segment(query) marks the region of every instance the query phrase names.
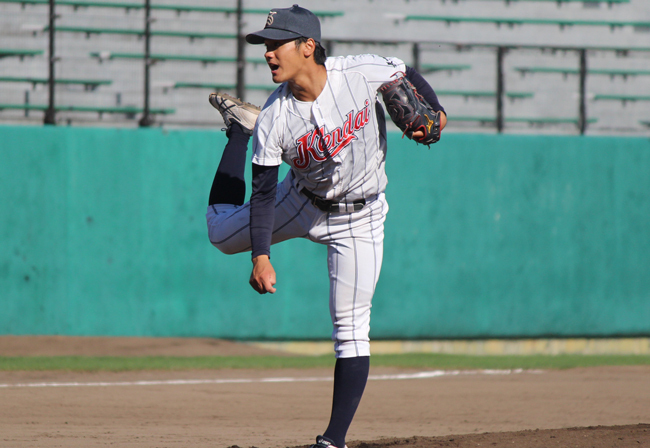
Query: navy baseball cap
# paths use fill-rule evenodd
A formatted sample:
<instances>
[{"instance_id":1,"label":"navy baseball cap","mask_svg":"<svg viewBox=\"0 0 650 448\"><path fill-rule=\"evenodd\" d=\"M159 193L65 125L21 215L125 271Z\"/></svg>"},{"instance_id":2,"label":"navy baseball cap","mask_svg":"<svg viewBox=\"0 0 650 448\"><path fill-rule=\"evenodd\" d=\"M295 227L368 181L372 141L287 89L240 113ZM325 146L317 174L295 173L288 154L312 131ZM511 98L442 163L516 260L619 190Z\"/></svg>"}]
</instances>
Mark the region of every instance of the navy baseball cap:
<instances>
[{"instance_id":1,"label":"navy baseball cap","mask_svg":"<svg viewBox=\"0 0 650 448\"><path fill-rule=\"evenodd\" d=\"M267 18L266 24L264 29L255 33L251 33L246 36L246 41L251 44L263 44L266 39L273 40L282 40L295 39L300 37L313 38L316 42L320 42L321 37L320 20L310 11L295 4L290 8L282 8L272 9Z\"/></svg>"}]
</instances>

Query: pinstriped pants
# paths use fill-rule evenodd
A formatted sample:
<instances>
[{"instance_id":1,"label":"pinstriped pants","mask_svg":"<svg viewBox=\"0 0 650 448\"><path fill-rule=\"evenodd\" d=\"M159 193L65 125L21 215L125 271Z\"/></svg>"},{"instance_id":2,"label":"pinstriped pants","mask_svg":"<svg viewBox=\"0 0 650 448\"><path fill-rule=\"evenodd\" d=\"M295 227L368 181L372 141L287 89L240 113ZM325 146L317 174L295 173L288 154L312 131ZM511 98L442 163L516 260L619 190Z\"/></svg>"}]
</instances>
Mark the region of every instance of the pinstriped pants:
<instances>
[{"instance_id":1,"label":"pinstriped pants","mask_svg":"<svg viewBox=\"0 0 650 448\"><path fill-rule=\"evenodd\" d=\"M307 238L314 242L328 245L328 265L330 284L329 304L333 328L332 336L336 358L370 356L369 344L370 314L372 299L379 276L383 254L384 222L388 207L383 193L367 203L362 210L350 213L334 213L324 212L317 208L297 190L290 172L277 188L274 225L272 245L293 238ZM210 242L223 253L232 254L250 251L251 246L249 226L250 222L250 203L239 206L228 204L209 205L206 216Z\"/></svg>"}]
</instances>

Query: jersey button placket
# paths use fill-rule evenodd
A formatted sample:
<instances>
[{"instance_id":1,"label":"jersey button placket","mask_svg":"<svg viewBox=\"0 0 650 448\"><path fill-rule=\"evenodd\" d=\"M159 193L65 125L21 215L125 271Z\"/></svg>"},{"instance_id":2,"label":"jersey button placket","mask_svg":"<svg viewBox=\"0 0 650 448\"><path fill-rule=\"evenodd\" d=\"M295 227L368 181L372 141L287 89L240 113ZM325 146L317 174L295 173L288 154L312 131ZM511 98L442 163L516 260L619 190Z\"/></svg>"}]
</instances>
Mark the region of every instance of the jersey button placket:
<instances>
[{"instance_id":1,"label":"jersey button placket","mask_svg":"<svg viewBox=\"0 0 650 448\"><path fill-rule=\"evenodd\" d=\"M315 127L321 138L323 138L323 134L327 132L326 127L326 123L321 110L317 102L314 102L312 109L312 115L314 118L315 123Z\"/></svg>"},{"instance_id":2,"label":"jersey button placket","mask_svg":"<svg viewBox=\"0 0 650 448\"><path fill-rule=\"evenodd\" d=\"M321 111L320 107L317 102L314 102L313 106L312 107L312 114L316 123L318 129L324 126L325 126L325 120Z\"/></svg>"}]
</instances>

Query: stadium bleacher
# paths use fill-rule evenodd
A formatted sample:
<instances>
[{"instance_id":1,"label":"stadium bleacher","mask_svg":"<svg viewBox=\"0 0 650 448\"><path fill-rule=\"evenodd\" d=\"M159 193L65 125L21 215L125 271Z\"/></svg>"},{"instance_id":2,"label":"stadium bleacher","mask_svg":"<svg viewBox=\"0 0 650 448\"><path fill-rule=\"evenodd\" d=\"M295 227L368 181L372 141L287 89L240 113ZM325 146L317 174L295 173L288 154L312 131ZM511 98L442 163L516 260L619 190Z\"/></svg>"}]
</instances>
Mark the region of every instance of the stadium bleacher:
<instances>
[{"instance_id":1,"label":"stadium bleacher","mask_svg":"<svg viewBox=\"0 0 650 448\"><path fill-rule=\"evenodd\" d=\"M111 80L69 79L57 78L53 81L57 84L82 85L87 90L93 90L102 85L110 85L113 81ZM6 82L23 83L31 84L35 89L37 85L48 84L49 78L18 77L0 76L0 83Z\"/></svg>"},{"instance_id":2,"label":"stadium bleacher","mask_svg":"<svg viewBox=\"0 0 650 448\"><path fill-rule=\"evenodd\" d=\"M4 49L0 48L0 59L10 57L17 57L21 59L21 60L25 57L30 57L41 55L45 52L43 50L25 49Z\"/></svg>"},{"instance_id":3,"label":"stadium bleacher","mask_svg":"<svg viewBox=\"0 0 650 448\"><path fill-rule=\"evenodd\" d=\"M342 3L331 0L305 0L300 4L315 11L322 19L324 44L332 56L370 52L400 58L420 71L440 95L450 117L448 130L522 132L533 132L648 135L640 105L650 96L649 46L642 43L650 31L644 0L432 0L426 3L379 0ZM155 126L214 126L216 117L209 109L197 114L197 106L206 107L208 93L217 89L243 93L247 101L261 104L275 87L270 81L261 46L246 46L238 52L239 35L260 27L269 2L242 0L239 20L236 0L194 0L186 4L177 1L151 0L151 49L148 59L144 47L145 2L58 0L56 4L56 47L55 81L57 118L63 123L92 123L102 113L101 124L138 126L138 110L144 110L144 64L148 64L151 80L148 84L151 111L156 110ZM48 0L0 0L0 24L5 48L0 49L0 89L5 105L17 106L0 109L0 122L39 121L38 112L25 117L24 110L40 111L48 101Z\"/></svg>"}]
</instances>

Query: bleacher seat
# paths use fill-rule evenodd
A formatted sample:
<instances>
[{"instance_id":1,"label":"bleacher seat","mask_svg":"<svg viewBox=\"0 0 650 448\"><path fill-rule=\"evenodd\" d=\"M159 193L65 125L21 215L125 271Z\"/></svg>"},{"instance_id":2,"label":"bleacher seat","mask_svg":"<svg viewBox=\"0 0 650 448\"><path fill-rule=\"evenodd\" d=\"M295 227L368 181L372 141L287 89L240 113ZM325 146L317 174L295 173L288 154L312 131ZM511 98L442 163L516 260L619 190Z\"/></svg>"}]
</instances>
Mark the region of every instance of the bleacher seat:
<instances>
[{"instance_id":1,"label":"bleacher seat","mask_svg":"<svg viewBox=\"0 0 650 448\"><path fill-rule=\"evenodd\" d=\"M424 74L439 71L458 71L469 70L473 67L468 64L428 64L420 64L419 68L420 73Z\"/></svg>"},{"instance_id":2,"label":"bleacher seat","mask_svg":"<svg viewBox=\"0 0 650 448\"><path fill-rule=\"evenodd\" d=\"M129 106L115 107L104 107L61 105L57 105L54 110L61 112L93 112L101 114L136 114L144 112L143 108ZM49 105L27 103L23 104L10 104L0 103L0 111L5 109L24 110L37 110L44 111L48 109ZM175 109L171 108L150 108L150 114L164 114L166 115L175 113Z\"/></svg>"},{"instance_id":3,"label":"bleacher seat","mask_svg":"<svg viewBox=\"0 0 650 448\"><path fill-rule=\"evenodd\" d=\"M87 90L93 90L102 85L110 85L113 80L100 80L78 79L55 78L55 84L82 85ZM46 84L50 81L48 78L18 77L2 76L0 78L0 82L28 83L33 85L34 87L39 84Z\"/></svg>"},{"instance_id":4,"label":"bleacher seat","mask_svg":"<svg viewBox=\"0 0 650 448\"><path fill-rule=\"evenodd\" d=\"M80 8L105 8L144 9L145 7L144 3L124 2L106 2L94 1L72 0L56 0L56 6L70 6L75 9ZM160 4L152 3L149 9L156 10L167 10L179 12L223 13L232 14L237 12L237 7L222 7L195 5L171 4ZM50 0L0 0L0 3L16 3L24 5L48 5ZM313 10L314 14L320 17L336 17L344 15L344 11L319 11ZM269 9L251 8L244 8L243 12L247 14L268 14Z\"/></svg>"},{"instance_id":5,"label":"bleacher seat","mask_svg":"<svg viewBox=\"0 0 650 448\"><path fill-rule=\"evenodd\" d=\"M57 26L55 31L60 32L85 33L88 36L95 34L112 34L131 35L141 37L145 35L144 29L127 29L105 28L81 27ZM182 31L160 30L153 30L149 33L154 36L176 37L194 39L204 38L211 39L237 39L235 34L199 32L195 31ZM49 26L43 26L43 32L49 31Z\"/></svg>"},{"instance_id":6,"label":"bleacher seat","mask_svg":"<svg viewBox=\"0 0 650 448\"><path fill-rule=\"evenodd\" d=\"M405 15L403 20L408 21L433 21L444 22L448 24L455 23L492 23L498 25L556 25L561 28L569 26L607 26L611 28L615 28L627 26L640 27L650 27L650 21L645 20L639 21L592 20L564 19L528 18L518 18L502 17L498 18L492 17L435 16L427 15Z\"/></svg>"},{"instance_id":7,"label":"bleacher seat","mask_svg":"<svg viewBox=\"0 0 650 448\"><path fill-rule=\"evenodd\" d=\"M43 50L31 49L10 49L0 48L0 59L10 57L17 57L21 59L27 57L31 57L41 55L45 52Z\"/></svg>"},{"instance_id":8,"label":"bleacher seat","mask_svg":"<svg viewBox=\"0 0 650 448\"><path fill-rule=\"evenodd\" d=\"M449 130L481 125L495 128L498 108L506 129L522 129L521 123L547 127L558 132L576 132L572 125L584 123L577 115L580 97L587 100L587 121L592 131L620 129L648 132L637 112L648 94L647 77L650 72L644 65L650 46L644 43L650 23L641 0L450 0L433 5L428 2L401 2L399 15L388 15L396 6L388 2L344 2L303 0L323 21L323 43L331 55L370 53L397 57L419 70L431 84L451 116ZM151 104L176 109L176 114L158 115L158 124L210 126L196 114L197 103L206 107L205 90L237 90L237 23L235 2L151 0L152 26L149 73ZM98 108L141 106L143 96L144 46L144 3L139 0L57 0L57 104L92 104ZM0 24L10 37L5 46L34 48L33 57L4 57L1 62L0 94L5 104L33 107L37 111L40 104L47 104L47 89L33 87L46 85L48 71L46 26L49 0L0 0ZM245 46L245 100L261 105L277 86L271 83L261 46ZM243 34L264 23L262 16L268 14L268 1L246 0ZM586 51L588 80L585 95L579 96L577 77L581 50ZM0 119L20 116L6 108ZM565 82L551 76L554 72L567 77ZM565 27L564 33L554 33L556 26ZM497 88L498 72L504 83ZM622 107L635 101L641 105ZM123 118L114 113L116 123ZM500 54L502 69L497 70ZM97 79L105 83L89 83Z\"/></svg>"},{"instance_id":9,"label":"bleacher seat","mask_svg":"<svg viewBox=\"0 0 650 448\"><path fill-rule=\"evenodd\" d=\"M205 64L209 63L230 62L228 63L236 62L238 58L232 57L202 55L174 54L163 54L153 53L149 55L150 60L161 61L171 60L182 61L192 61L201 62ZM117 52L104 51L100 52L90 52L91 57L99 59L100 61L116 59L143 59L146 55L143 53L125 53Z\"/></svg>"},{"instance_id":10,"label":"bleacher seat","mask_svg":"<svg viewBox=\"0 0 650 448\"><path fill-rule=\"evenodd\" d=\"M587 68L587 74L592 75L606 75L612 77L619 76L626 78L629 76L646 76L650 75L650 70L623 69L595 68ZM574 74L579 74L581 69L575 68L543 67L514 67L515 70L523 74L534 73L556 73L565 75Z\"/></svg>"},{"instance_id":11,"label":"bleacher seat","mask_svg":"<svg viewBox=\"0 0 650 448\"><path fill-rule=\"evenodd\" d=\"M623 103L641 101L650 101L650 95L643 95L621 94L594 94L594 101L603 100L611 100L620 101Z\"/></svg>"},{"instance_id":12,"label":"bleacher seat","mask_svg":"<svg viewBox=\"0 0 650 448\"><path fill-rule=\"evenodd\" d=\"M497 93L496 91L489 91L467 90L451 90L437 89L435 93L439 96L460 96L468 98L469 97L496 97ZM505 96L510 99L515 99L532 98L535 94L532 92L505 92Z\"/></svg>"},{"instance_id":13,"label":"bleacher seat","mask_svg":"<svg viewBox=\"0 0 650 448\"><path fill-rule=\"evenodd\" d=\"M601 4L599 3L616 4L629 3L631 0L494 0L497 1L501 1L507 4L514 3L537 2L552 2L557 4L570 3L578 3L578 2L586 4Z\"/></svg>"}]
</instances>

